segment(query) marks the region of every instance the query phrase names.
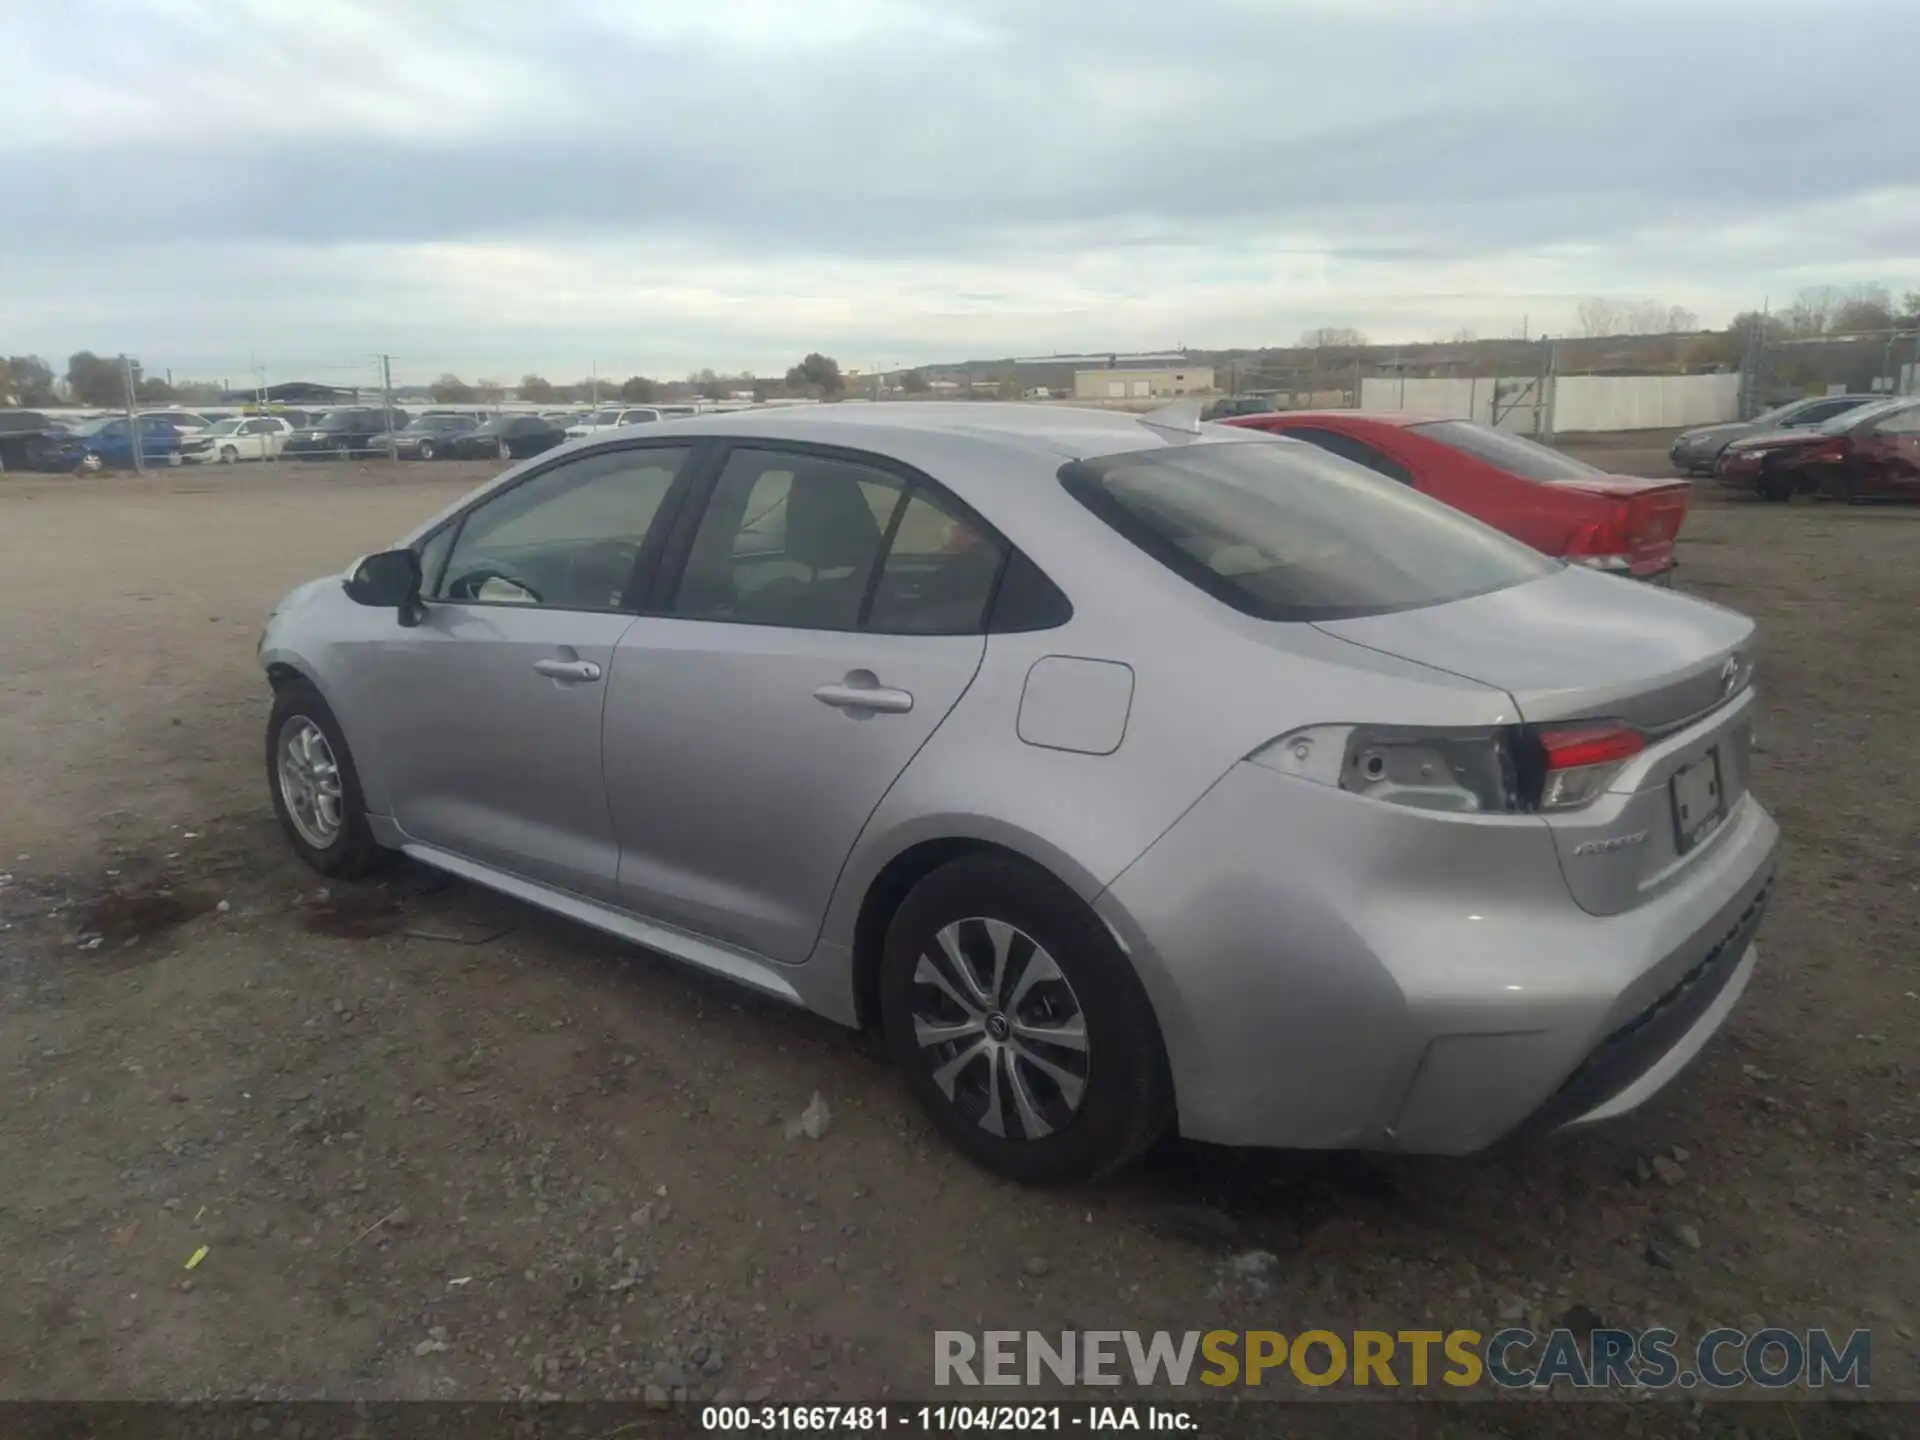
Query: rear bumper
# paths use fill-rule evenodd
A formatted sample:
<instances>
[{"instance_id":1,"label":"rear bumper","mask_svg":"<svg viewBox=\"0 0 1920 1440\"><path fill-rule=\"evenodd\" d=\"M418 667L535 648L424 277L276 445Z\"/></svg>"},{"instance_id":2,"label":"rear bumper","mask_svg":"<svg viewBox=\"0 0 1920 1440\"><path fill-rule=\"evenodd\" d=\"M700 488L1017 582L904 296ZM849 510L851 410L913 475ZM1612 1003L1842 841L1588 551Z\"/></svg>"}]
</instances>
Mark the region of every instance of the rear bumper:
<instances>
[{"instance_id":1,"label":"rear bumper","mask_svg":"<svg viewBox=\"0 0 1920 1440\"><path fill-rule=\"evenodd\" d=\"M1438 817L1379 804L1242 763L1095 901L1152 996L1173 1073L1182 1134L1215 1143L1296 1148L1364 1148L1459 1154L1479 1150L1512 1133L1595 1121L1639 1105L1687 1065L1730 1014L1753 964L1751 944L1773 873L1777 826L1749 794L1734 807L1711 852L1668 889L1621 915L1590 915L1573 901L1546 826L1527 817Z\"/></svg>"}]
</instances>

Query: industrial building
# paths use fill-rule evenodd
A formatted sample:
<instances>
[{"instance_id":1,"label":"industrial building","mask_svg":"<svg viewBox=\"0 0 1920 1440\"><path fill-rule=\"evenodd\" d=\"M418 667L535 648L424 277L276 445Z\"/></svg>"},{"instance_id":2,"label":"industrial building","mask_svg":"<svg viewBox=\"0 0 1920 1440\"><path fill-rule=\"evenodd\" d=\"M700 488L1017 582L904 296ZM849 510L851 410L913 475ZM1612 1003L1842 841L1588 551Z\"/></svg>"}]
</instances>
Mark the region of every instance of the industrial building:
<instances>
[{"instance_id":1,"label":"industrial building","mask_svg":"<svg viewBox=\"0 0 1920 1440\"><path fill-rule=\"evenodd\" d=\"M1209 366L1180 366L1165 368L1105 367L1097 369L1076 369L1073 376L1073 392L1076 399L1098 401L1131 400L1211 393L1215 387L1214 370Z\"/></svg>"}]
</instances>

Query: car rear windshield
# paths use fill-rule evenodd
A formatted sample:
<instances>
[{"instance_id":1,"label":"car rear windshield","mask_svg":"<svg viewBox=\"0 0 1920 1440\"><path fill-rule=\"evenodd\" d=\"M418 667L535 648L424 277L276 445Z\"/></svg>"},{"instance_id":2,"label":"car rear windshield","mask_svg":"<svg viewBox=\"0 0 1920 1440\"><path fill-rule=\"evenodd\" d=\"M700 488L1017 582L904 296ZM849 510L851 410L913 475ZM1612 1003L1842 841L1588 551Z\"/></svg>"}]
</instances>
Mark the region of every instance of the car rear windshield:
<instances>
[{"instance_id":1,"label":"car rear windshield","mask_svg":"<svg viewBox=\"0 0 1920 1440\"><path fill-rule=\"evenodd\" d=\"M1384 614L1441 604L1514 586L1556 570L1559 564L1447 506L1349 461L1309 446L1264 440L1189 444L1070 463L1060 473L1066 489L1114 530L1197 587L1243 613L1267 620L1301 622Z\"/></svg>"},{"instance_id":2,"label":"car rear windshield","mask_svg":"<svg viewBox=\"0 0 1920 1440\"><path fill-rule=\"evenodd\" d=\"M1605 472L1533 441L1464 420L1442 420L1409 427L1414 432L1522 478L1547 483L1588 480Z\"/></svg>"},{"instance_id":3,"label":"car rear windshield","mask_svg":"<svg viewBox=\"0 0 1920 1440\"><path fill-rule=\"evenodd\" d=\"M319 423L318 428L327 431L357 431L370 427L379 428L381 421L377 411L359 409L347 409L329 412Z\"/></svg>"}]
</instances>

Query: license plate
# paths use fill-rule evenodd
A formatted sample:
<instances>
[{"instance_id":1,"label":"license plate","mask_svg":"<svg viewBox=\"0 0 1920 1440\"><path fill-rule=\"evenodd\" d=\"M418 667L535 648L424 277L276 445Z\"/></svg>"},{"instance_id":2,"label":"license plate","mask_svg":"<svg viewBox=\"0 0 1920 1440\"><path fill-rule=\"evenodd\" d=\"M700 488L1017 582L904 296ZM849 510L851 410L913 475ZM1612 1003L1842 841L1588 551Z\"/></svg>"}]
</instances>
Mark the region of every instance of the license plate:
<instances>
[{"instance_id":1,"label":"license plate","mask_svg":"<svg viewBox=\"0 0 1920 1440\"><path fill-rule=\"evenodd\" d=\"M1717 749L1674 774L1671 785L1678 851L1684 853L1699 843L1718 825L1725 815Z\"/></svg>"}]
</instances>

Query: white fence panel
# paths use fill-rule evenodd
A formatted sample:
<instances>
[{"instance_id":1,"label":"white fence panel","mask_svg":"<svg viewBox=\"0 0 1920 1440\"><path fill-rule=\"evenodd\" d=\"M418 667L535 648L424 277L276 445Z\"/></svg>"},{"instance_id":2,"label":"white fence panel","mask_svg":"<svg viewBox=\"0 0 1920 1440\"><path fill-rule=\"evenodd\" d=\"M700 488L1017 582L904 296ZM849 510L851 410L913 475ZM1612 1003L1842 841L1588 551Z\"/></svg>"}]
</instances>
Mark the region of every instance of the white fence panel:
<instances>
[{"instance_id":1,"label":"white fence panel","mask_svg":"<svg viewBox=\"0 0 1920 1440\"><path fill-rule=\"evenodd\" d=\"M1736 374L1651 376L1561 376L1556 379L1553 416L1555 433L1676 428L1737 419L1740 377Z\"/></svg>"},{"instance_id":2,"label":"white fence panel","mask_svg":"<svg viewBox=\"0 0 1920 1440\"><path fill-rule=\"evenodd\" d=\"M1554 383L1552 420L1555 433L1673 428L1737 419L1740 377L1736 374L1662 376L1558 376ZM1530 434L1535 426L1532 396L1524 394L1530 377L1453 378L1363 377L1360 401L1362 409L1402 410L1444 418L1461 418L1492 425L1496 389L1504 406L1499 428Z\"/></svg>"}]
</instances>

